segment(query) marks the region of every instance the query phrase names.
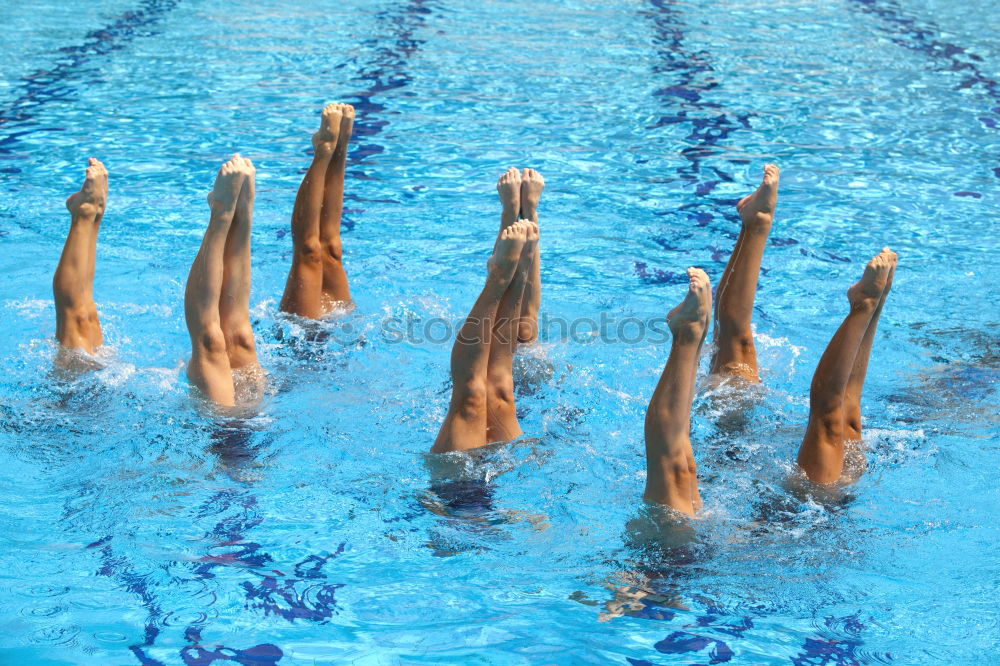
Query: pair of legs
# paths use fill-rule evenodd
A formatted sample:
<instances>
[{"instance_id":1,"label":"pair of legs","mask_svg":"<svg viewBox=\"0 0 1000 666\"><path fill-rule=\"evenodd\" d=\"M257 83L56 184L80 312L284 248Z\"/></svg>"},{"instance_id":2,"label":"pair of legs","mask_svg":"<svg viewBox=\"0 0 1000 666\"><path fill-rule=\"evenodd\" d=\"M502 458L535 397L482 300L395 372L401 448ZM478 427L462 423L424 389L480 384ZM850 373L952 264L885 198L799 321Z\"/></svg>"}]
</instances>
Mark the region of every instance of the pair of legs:
<instances>
[{"instance_id":1,"label":"pair of legs","mask_svg":"<svg viewBox=\"0 0 1000 666\"><path fill-rule=\"evenodd\" d=\"M74 365L74 349L91 354L103 343L102 331L92 291L96 260L96 241L106 205L108 190L108 173L103 164L90 157L81 189L67 198L66 205L71 215L71 224L53 280L53 290L56 309L56 337L61 347L55 363L62 368Z\"/></svg>"},{"instance_id":2,"label":"pair of legs","mask_svg":"<svg viewBox=\"0 0 1000 666\"><path fill-rule=\"evenodd\" d=\"M236 155L219 169L212 192L208 196L211 213L208 227L197 255L189 272L185 293L185 315L192 346L192 353L187 372L189 380L207 397L221 406L233 406L236 401L236 377L259 378L261 373L256 354L254 337L249 318L249 299L251 279L250 242L255 191L255 170L250 160Z\"/></svg>"},{"instance_id":3,"label":"pair of legs","mask_svg":"<svg viewBox=\"0 0 1000 666\"><path fill-rule=\"evenodd\" d=\"M512 167L498 179L497 188L502 207L500 226L500 232L520 219L538 223L537 209L544 184L544 179L538 171L528 168L522 170ZM536 242L532 255L528 257L530 261L517 334L518 342L527 343L536 341L538 333L538 316L541 298L540 261L540 245Z\"/></svg>"},{"instance_id":4,"label":"pair of legs","mask_svg":"<svg viewBox=\"0 0 1000 666\"><path fill-rule=\"evenodd\" d=\"M772 224L777 201L779 170L775 165L766 165L762 182L756 191L738 202L737 209L741 219L741 228L733 251L717 286L714 333L714 353L711 363L711 374L722 377L738 377L752 383L760 382L751 326L753 308L762 258Z\"/></svg>"},{"instance_id":5,"label":"pair of legs","mask_svg":"<svg viewBox=\"0 0 1000 666\"><path fill-rule=\"evenodd\" d=\"M448 411L431 451L436 453L474 449L493 442L511 440L522 434L515 411L512 365L526 289L538 239L538 225L530 220L519 220L502 229L495 244L493 253L487 264L487 279L484 287L459 331L451 356L452 395ZM503 182L506 175L501 178L501 192L514 186L509 182Z\"/></svg>"},{"instance_id":6,"label":"pair of legs","mask_svg":"<svg viewBox=\"0 0 1000 666\"><path fill-rule=\"evenodd\" d=\"M647 501L668 506L688 515L694 515L701 505L692 447L690 441L690 414L695 390L698 361L708 328L712 298L710 280L705 272L696 268L689 268L687 272L689 279L688 290L682 302L667 314L667 322L672 334L672 343L670 353L647 410L644 427L647 465L647 477L644 497Z\"/></svg>"},{"instance_id":7,"label":"pair of legs","mask_svg":"<svg viewBox=\"0 0 1000 666\"><path fill-rule=\"evenodd\" d=\"M860 401L874 337L882 309L891 287L897 260L896 254L886 248L867 263L861 280L848 289L849 313L832 338L819 362L811 383L809 421L798 455L798 463L811 481L825 484L840 481L844 471L845 443L861 439L861 414Z\"/></svg>"},{"instance_id":8,"label":"pair of legs","mask_svg":"<svg viewBox=\"0 0 1000 666\"><path fill-rule=\"evenodd\" d=\"M353 106L346 104L329 104L322 110L320 128L312 136L314 155L298 191L293 208L291 226L293 245L293 259L280 306L281 311L316 320L329 312L339 303L345 303L351 300L347 276L342 263L342 243L340 233L343 202L347 147L352 131L355 114Z\"/></svg>"}]
</instances>

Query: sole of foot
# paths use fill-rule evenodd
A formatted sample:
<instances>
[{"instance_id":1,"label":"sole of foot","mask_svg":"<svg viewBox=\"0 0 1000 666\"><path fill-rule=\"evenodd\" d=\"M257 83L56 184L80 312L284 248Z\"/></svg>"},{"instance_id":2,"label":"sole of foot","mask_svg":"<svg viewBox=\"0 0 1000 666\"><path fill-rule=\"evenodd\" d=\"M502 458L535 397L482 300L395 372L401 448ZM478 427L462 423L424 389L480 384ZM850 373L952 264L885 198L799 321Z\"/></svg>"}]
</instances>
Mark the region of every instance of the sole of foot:
<instances>
[{"instance_id":1,"label":"sole of foot","mask_svg":"<svg viewBox=\"0 0 1000 666\"><path fill-rule=\"evenodd\" d=\"M855 308L866 307L875 308L889 284L889 277L893 273L899 257L886 246L881 252L874 257L867 263L862 276L860 280L848 289L847 296L851 306Z\"/></svg>"},{"instance_id":2,"label":"sole of foot","mask_svg":"<svg viewBox=\"0 0 1000 666\"><path fill-rule=\"evenodd\" d=\"M85 171L85 180L79 191L69 196L66 201L66 208L75 216L94 217L102 215L105 209L108 190L108 173L103 163L94 158L88 158L88 166Z\"/></svg>"},{"instance_id":3,"label":"sole of foot","mask_svg":"<svg viewBox=\"0 0 1000 666\"><path fill-rule=\"evenodd\" d=\"M708 276L703 270L692 267L687 269L687 274L689 279L688 290L682 302L668 313L667 318L668 326L675 337L683 341L703 340L708 328L711 311L711 286Z\"/></svg>"},{"instance_id":4,"label":"sole of foot","mask_svg":"<svg viewBox=\"0 0 1000 666\"><path fill-rule=\"evenodd\" d=\"M352 105L344 103L336 104L341 114L341 118L337 142L337 149L338 153L346 153L347 145L352 135L355 118L355 110Z\"/></svg>"},{"instance_id":5,"label":"sole of foot","mask_svg":"<svg viewBox=\"0 0 1000 666\"><path fill-rule=\"evenodd\" d=\"M521 207L521 217L532 220L537 222L537 209L539 202L545 183L542 174L533 169L526 168L522 170L521 179L521 189L520 193Z\"/></svg>"},{"instance_id":6,"label":"sole of foot","mask_svg":"<svg viewBox=\"0 0 1000 666\"><path fill-rule=\"evenodd\" d=\"M220 167L212 190L208 196L209 205L216 211L231 214L234 210L248 172L247 164L250 160L244 160L239 154L235 154L232 158Z\"/></svg>"},{"instance_id":7,"label":"sole of foot","mask_svg":"<svg viewBox=\"0 0 1000 666\"><path fill-rule=\"evenodd\" d=\"M533 261L533 253L539 239L539 227L537 223L531 220L523 219L518 221L525 226L526 231L525 242L522 248L520 263L520 268L526 271L529 270Z\"/></svg>"},{"instance_id":8,"label":"sole of foot","mask_svg":"<svg viewBox=\"0 0 1000 666\"><path fill-rule=\"evenodd\" d=\"M312 143L314 148L317 152L332 153L336 147L339 138L342 119L340 104L326 104L321 113L320 128L312 135Z\"/></svg>"},{"instance_id":9,"label":"sole of foot","mask_svg":"<svg viewBox=\"0 0 1000 666\"><path fill-rule=\"evenodd\" d=\"M236 203L236 211L239 218L245 222L249 222L252 215L255 193L255 167L249 158L242 158L242 168L245 178Z\"/></svg>"},{"instance_id":10,"label":"sole of foot","mask_svg":"<svg viewBox=\"0 0 1000 666\"><path fill-rule=\"evenodd\" d=\"M510 281L519 263L528 234L528 223L520 220L500 232L493 254L488 261L488 269L491 274L505 281Z\"/></svg>"},{"instance_id":11,"label":"sole of foot","mask_svg":"<svg viewBox=\"0 0 1000 666\"><path fill-rule=\"evenodd\" d=\"M776 207L780 171L777 166L768 164L764 168L764 174L761 183L756 191L737 202L737 210L744 225L750 230L769 230L771 225Z\"/></svg>"},{"instance_id":12,"label":"sole of foot","mask_svg":"<svg viewBox=\"0 0 1000 666\"><path fill-rule=\"evenodd\" d=\"M497 184L497 189L500 200L504 210L519 212L521 204L521 171L514 167L511 167L499 177Z\"/></svg>"}]
</instances>

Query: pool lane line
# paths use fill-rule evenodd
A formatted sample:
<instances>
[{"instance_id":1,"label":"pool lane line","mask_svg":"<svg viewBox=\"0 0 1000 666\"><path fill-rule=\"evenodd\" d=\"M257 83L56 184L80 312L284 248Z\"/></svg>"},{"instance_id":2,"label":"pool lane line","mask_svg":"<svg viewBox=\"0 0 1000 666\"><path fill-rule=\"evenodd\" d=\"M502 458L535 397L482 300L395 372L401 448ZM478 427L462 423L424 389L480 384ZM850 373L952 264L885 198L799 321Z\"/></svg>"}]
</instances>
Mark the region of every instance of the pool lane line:
<instances>
[{"instance_id":1,"label":"pool lane line","mask_svg":"<svg viewBox=\"0 0 1000 666\"><path fill-rule=\"evenodd\" d=\"M697 200L683 205L679 208L696 227L705 227L715 218L715 213L704 208L734 207L738 199L721 199L709 196L721 182L734 182L733 176L720 168L703 164L706 158L720 154L718 147L736 132L751 129L750 119L752 114L733 114L725 112L721 105L706 98L706 94L722 85L713 75L715 69L706 50L694 51L685 48L684 25L674 0L648 0L653 9L639 13L652 21L657 60L653 67L654 76L671 74L675 81L653 92L667 111L646 129L654 130L667 125L684 124L691 128L685 139L692 143L678 152L684 163L674 169L678 179L690 185ZM687 274L647 267L647 262L635 261L635 272L642 281L651 284L678 284L687 282ZM674 249L667 238L654 238L655 242L668 249ZM736 164L748 164L749 160L729 157L728 162ZM659 215L673 214L672 210L655 213Z\"/></svg>"},{"instance_id":2,"label":"pool lane line","mask_svg":"<svg viewBox=\"0 0 1000 666\"><path fill-rule=\"evenodd\" d=\"M362 137L365 141L349 152L347 177L356 180L377 180L364 169L372 158L384 152L386 148L375 140L391 123L386 117L391 112L388 105L378 99L393 91L403 89L411 84L413 77L407 70L408 61L427 41L416 36L418 31L423 28L438 6L436 0L409 0L405 3L393 2L374 15L375 27L370 37L361 42L361 48L375 55L367 61L353 59L356 73L347 80L353 83L361 83L364 87L346 94L344 101L353 104L356 113L353 137ZM349 232L356 226L352 216L365 211L359 206L349 208L345 206L342 227ZM346 190L344 199L360 205L369 201L383 203L399 203L392 199L368 200Z\"/></svg>"},{"instance_id":3,"label":"pool lane line","mask_svg":"<svg viewBox=\"0 0 1000 666\"><path fill-rule=\"evenodd\" d=\"M308 555L293 565L291 575L265 567L274 560L259 544L247 538L247 533L264 521L258 510L258 499L249 492L221 490L208 497L195 513L196 520L218 515L218 522L204 537L213 544L210 548L227 548L226 554L201 556L192 571L193 579L203 581L216 578L215 568L222 566L244 569L260 579L257 584L245 580L240 586L246 598L245 609L264 612L265 617L274 615L290 622L301 620L322 624L339 612L335 594L345 583L327 583L322 567L345 552L346 542L340 543L336 551L322 555ZM108 535L86 546L98 550L102 565L96 573L111 579L126 591L136 595L148 614L141 641L128 647L142 666L166 666L146 653L167 626L166 620L172 613L163 609L152 583L152 576L137 574L126 557L115 553L112 546L114 536ZM277 661L284 656L280 647L271 643L259 644L244 650L212 643L215 650L209 651L200 645L202 630L212 622L207 614L203 619L190 622L184 630L186 646L179 650L183 664L204 664L206 659L220 658L225 650L260 659ZM310 582L302 591L296 588L297 583Z\"/></svg>"},{"instance_id":4,"label":"pool lane line","mask_svg":"<svg viewBox=\"0 0 1000 666\"><path fill-rule=\"evenodd\" d=\"M52 102L72 100L77 90L71 82L85 75L85 66L120 49L137 37L150 37L159 33L149 29L179 4L179 0L143 0L138 9L125 11L117 19L101 28L87 32L84 43L59 48L60 59L54 67L20 77L21 94L0 111L0 155L13 155L21 137L35 132L62 131L59 127L31 127L40 107ZM4 173L21 173L15 166L0 169Z\"/></svg>"},{"instance_id":5,"label":"pool lane line","mask_svg":"<svg viewBox=\"0 0 1000 666\"><path fill-rule=\"evenodd\" d=\"M942 32L939 26L930 21L907 16L902 7L894 0L851 0L851 4L862 12L879 18L887 26L875 28L888 36L893 43L909 50L919 52L942 64L941 71L966 72L965 78L956 86L955 90L963 90L978 87L996 105L976 119L985 127L992 130L1000 130L1000 82L986 75L977 63L985 62L982 57L957 44L934 38ZM981 198L981 192L956 192L954 196ZM1000 180L1000 167L994 167L991 172Z\"/></svg>"}]
</instances>

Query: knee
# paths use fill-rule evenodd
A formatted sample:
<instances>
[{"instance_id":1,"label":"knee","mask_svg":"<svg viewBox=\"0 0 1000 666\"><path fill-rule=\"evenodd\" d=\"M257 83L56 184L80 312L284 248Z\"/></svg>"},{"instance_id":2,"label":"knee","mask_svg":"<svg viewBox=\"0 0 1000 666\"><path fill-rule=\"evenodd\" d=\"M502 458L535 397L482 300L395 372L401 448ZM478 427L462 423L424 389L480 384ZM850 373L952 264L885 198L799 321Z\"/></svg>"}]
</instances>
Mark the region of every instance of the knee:
<instances>
[{"instance_id":1,"label":"knee","mask_svg":"<svg viewBox=\"0 0 1000 666\"><path fill-rule=\"evenodd\" d=\"M816 417L816 421L825 440L830 441L840 441L843 439L845 422L844 415L840 408L823 411Z\"/></svg>"},{"instance_id":2,"label":"knee","mask_svg":"<svg viewBox=\"0 0 1000 666\"><path fill-rule=\"evenodd\" d=\"M507 377L499 381L491 381L488 390L488 400L490 404L502 409L513 409L515 401L514 388L512 379Z\"/></svg>"},{"instance_id":3,"label":"knee","mask_svg":"<svg viewBox=\"0 0 1000 666\"><path fill-rule=\"evenodd\" d=\"M322 244L318 237L310 237L304 239L298 243L297 249L300 260L309 263L318 263L322 261L323 251Z\"/></svg>"},{"instance_id":4,"label":"knee","mask_svg":"<svg viewBox=\"0 0 1000 666\"><path fill-rule=\"evenodd\" d=\"M69 309L66 313L66 319L69 324L79 330L86 330L98 322L98 316L95 308L87 306L77 306Z\"/></svg>"},{"instance_id":5,"label":"knee","mask_svg":"<svg viewBox=\"0 0 1000 666\"><path fill-rule=\"evenodd\" d=\"M249 324L245 324L228 331L225 343L227 351L245 351L250 352L255 351L255 343L253 331Z\"/></svg>"},{"instance_id":6,"label":"knee","mask_svg":"<svg viewBox=\"0 0 1000 666\"><path fill-rule=\"evenodd\" d=\"M665 472L672 486L679 491L689 488L696 478L696 467L694 461L686 456L673 456L667 462L666 468Z\"/></svg>"},{"instance_id":7,"label":"knee","mask_svg":"<svg viewBox=\"0 0 1000 666\"><path fill-rule=\"evenodd\" d=\"M342 262L343 252L342 241L339 239L330 239L323 242L323 257L325 260L339 263Z\"/></svg>"},{"instance_id":8,"label":"knee","mask_svg":"<svg viewBox=\"0 0 1000 666\"><path fill-rule=\"evenodd\" d=\"M861 413L859 408L855 407L845 407L844 412L843 427L844 425L845 438L850 439L860 439L861 427Z\"/></svg>"},{"instance_id":9,"label":"knee","mask_svg":"<svg viewBox=\"0 0 1000 666\"><path fill-rule=\"evenodd\" d=\"M453 402L461 418L474 419L485 413L487 402L487 392L485 382L472 380L471 381L456 383L454 387Z\"/></svg>"},{"instance_id":10,"label":"knee","mask_svg":"<svg viewBox=\"0 0 1000 666\"><path fill-rule=\"evenodd\" d=\"M519 343L529 343L535 341L537 338L537 326L532 322L522 320L518 325L517 335Z\"/></svg>"},{"instance_id":11,"label":"knee","mask_svg":"<svg viewBox=\"0 0 1000 666\"><path fill-rule=\"evenodd\" d=\"M752 331L750 327L744 323L726 317L720 312L719 320L720 334L724 335L731 346L741 352L748 352L754 350L754 343Z\"/></svg>"},{"instance_id":12,"label":"knee","mask_svg":"<svg viewBox=\"0 0 1000 666\"><path fill-rule=\"evenodd\" d=\"M199 334L196 339L194 352L200 352L207 355L224 354L226 351L226 339L220 327L212 327Z\"/></svg>"}]
</instances>

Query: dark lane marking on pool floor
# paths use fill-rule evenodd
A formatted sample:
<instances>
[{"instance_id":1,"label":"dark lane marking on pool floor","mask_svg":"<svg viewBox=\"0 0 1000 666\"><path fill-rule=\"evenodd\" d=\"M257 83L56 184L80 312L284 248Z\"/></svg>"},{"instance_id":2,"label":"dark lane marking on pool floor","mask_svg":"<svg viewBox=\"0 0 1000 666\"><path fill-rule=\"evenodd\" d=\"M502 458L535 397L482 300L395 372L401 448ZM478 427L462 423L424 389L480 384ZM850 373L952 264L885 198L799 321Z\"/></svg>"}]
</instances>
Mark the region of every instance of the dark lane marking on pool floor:
<instances>
[{"instance_id":1,"label":"dark lane marking on pool floor","mask_svg":"<svg viewBox=\"0 0 1000 666\"><path fill-rule=\"evenodd\" d=\"M684 26L673 0L650 0L653 9L639 14L653 22L654 30L653 42L657 50L653 70L653 76L670 75L675 81L653 92L668 112L647 129L654 130L667 125L686 124L691 128L685 139L693 143L679 152L685 163L675 169L678 179L691 185L697 200L679 208L696 227L706 227L714 218L719 207L729 210L735 206L737 199L721 199L709 196L720 183L734 181L733 176L719 168L704 165L704 159L719 154L718 146L738 130L751 129L750 114L727 114L718 103L705 99L705 94L722 85L712 74L715 70L706 51L692 51L686 48ZM642 281L652 284L674 284L687 283L686 273L649 267L646 262L636 261L634 271ZM668 250L676 246L668 237L655 237L654 241ZM729 158L730 163L745 164L748 160ZM671 215L675 210L658 212L657 215Z\"/></svg>"},{"instance_id":2,"label":"dark lane marking on pool floor","mask_svg":"<svg viewBox=\"0 0 1000 666\"><path fill-rule=\"evenodd\" d=\"M248 609L291 622L302 619L323 624L337 612L335 592L344 585L317 581L326 577L320 570L325 563L343 553L346 545L342 543L335 553L308 556L294 566L294 577L278 571L260 571L273 558L259 544L247 539L246 533L263 521L255 515L256 497L240 495L239 500L220 492L204 503L198 516L218 515L240 504L240 516L219 521L208 537L230 552L203 557L193 572L196 578L204 580L215 578L214 568L221 566L230 566L248 570L261 578L259 582L244 581L241 585ZM359 65L351 81L366 81L368 86L345 96L345 101L353 101L356 111L354 135L371 139L382 133L390 122L382 117L389 111L387 106L375 100L379 95L408 86L413 78L405 69L406 61L426 42L414 37L416 31L423 27L434 6L430 0L411 0L403 6L381 11L375 15L376 24L391 26L387 31L378 29L363 43L377 55L371 62ZM138 597L149 614L142 642L128 648L143 666L164 666L145 652L154 645L166 616L146 578L134 573L125 557L114 556L109 535L92 545L101 548L103 565L98 574L113 578ZM277 663L284 655L279 646L268 643L241 650L215 645L211 651L201 646L201 633L211 620L207 619L189 625L185 631L186 645L179 656L186 665L211 664L216 659L251 664ZM369 158L385 151L384 146L371 142L361 144L349 154L350 166L364 166ZM372 179L366 172L349 171L351 178ZM318 582L299 591L294 585L309 580ZM354 228L346 215L349 211L345 209L345 229ZM350 60L335 69L346 69ZM359 197L344 196L360 202Z\"/></svg>"},{"instance_id":3,"label":"dark lane marking on pool floor","mask_svg":"<svg viewBox=\"0 0 1000 666\"><path fill-rule=\"evenodd\" d=\"M366 87L348 93L343 101L353 104L356 114L353 137L367 140L349 151L347 178L358 180L377 180L363 170L349 167L364 167L369 159L384 152L386 148L374 140L391 124L385 116L390 113L387 105L376 100L381 96L408 86L414 79L405 67L408 61L427 41L416 38L415 33L424 26L437 7L433 0L410 0L401 6L394 5L375 14L376 28L373 35L361 43L362 50L371 52L375 55L368 63L360 62L355 57L340 67L351 63L357 65L357 74L350 77L348 81L361 83ZM345 201L355 202L356 207L344 207L342 225L345 231L352 231L355 225L354 216L364 212L363 204L368 202L381 203L399 203L392 199L367 200L347 190L344 195Z\"/></svg>"},{"instance_id":4,"label":"dark lane marking on pool floor","mask_svg":"<svg viewBox=\"0 0 1000 666\"><path fill-rule=\"evenodd\" d=\"M0 155L11 155L21 136L40 131L62 131L57 127L30 127L37 115L39 108L51 102L71 100L77 91L71 82L86 75L85 66L93 61L121 49L135 38L155 36L158 32L148 29L179 4L179 0L143 0L138 9L123 12L116 20L102 28L90 31L82 44L65 46L57 50L62 56L55 66L48 70L38 71L20 78L22 93L0 112ZM20 169L9 167L0 170L7 173L19 173Z\"/></svg>"},{"instance_id":5,"label":"dark lane marking on pool floor","mask_svg":"<svg viewBox=\"0 0 1000 666\"><path fill-rule=\"evenodd\" d=\"M244 581L241 585L246 598L245 608L263 612L264 616L277 616L289 621L302 620L323 623L337 613L335 592L344 585L321 582L327 576L321 571L324 565L344 552L346 544L342 542L335 552L322 555L309 555L293 565L292 576L277 570L261 570L274 559L262 550L262 546L248 539L246 534L264 521L258 514L256 497L246 493L221 490L206 500L195 514L196 519L220 514L220 520L205 538L216 544L210 548L239 549L219 555L204 555L192 572L196 581L216 578L215 567L226 566L244 570L261 578L259 583ZM134 575L123 558L112 558L110 545L104 545L101 552L106 564L98 573L124 583L127 590L139 596L149 615L145 629L144 642L128 647L143 666L161 666L161 662L145 654L168 623L169 611L164 613L146 577ZM211 622L206 613L202 619L188 623L184 633L188 645L179 652L186 665L209 664L216 659L223 659L228 652L242 655L238 660L230 654L229 658L240 663L276 663L284 655L279 647L272 644L262 644L243 650L213 644L214 650L208 651L201 646L201 633ZM315 581L300 591L296 584ZM266 660L262 662L254 662L254 658Z\"/></svg>"},{"instance_id":6,"label":"dark lane marking on pool floor","mask_svg":"<svg viewBox=\"0 0 1000 666\"><path fill-rule=\"evenodd\" d=\"M906 49L922 53L941 64L940 71L966 72L965 76L955 89L962 90L978 88L996 105L976 119L985 127L992 130L1000 130L1000 83L982 72L978 64L984 62L982 57L959 45L934 38L943 31L932 22L908 16L898 2L878 0L852 0L852 5L864 13L876 16L887 25L878 29L888 36L893 43ZM973 192L956 192L954 196L969 196L980 198L981 194ZM1000 166L992 169L994 176L1000 180Z\"/></svg>"}]
</instances>

